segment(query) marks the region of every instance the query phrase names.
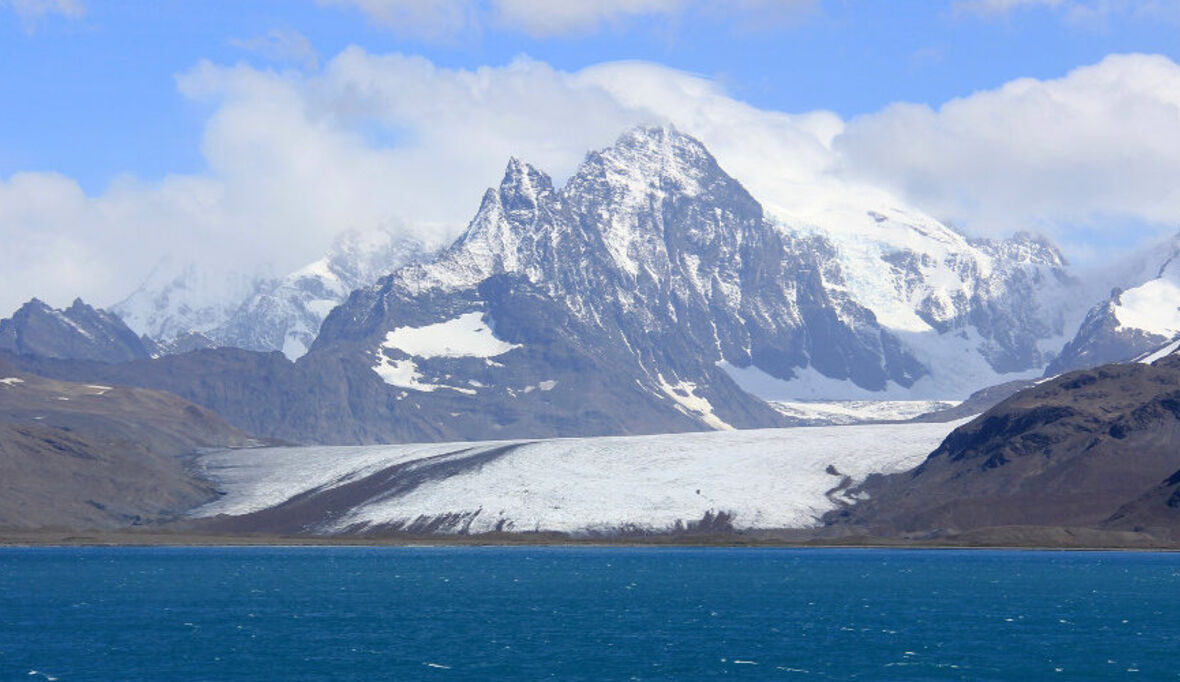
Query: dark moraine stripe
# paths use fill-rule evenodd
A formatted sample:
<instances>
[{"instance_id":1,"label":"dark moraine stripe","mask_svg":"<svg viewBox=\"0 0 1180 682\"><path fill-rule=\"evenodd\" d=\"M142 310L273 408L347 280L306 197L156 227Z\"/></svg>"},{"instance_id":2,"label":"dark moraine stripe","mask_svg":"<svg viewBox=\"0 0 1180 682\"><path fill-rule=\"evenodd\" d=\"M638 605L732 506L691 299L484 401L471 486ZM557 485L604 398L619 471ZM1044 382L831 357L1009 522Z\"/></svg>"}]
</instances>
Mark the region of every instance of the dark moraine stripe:
<instances>
[{"instance_id":1,"label":"dark moraine stripe","mask_svg":"<svg viewBox=\"0 0 1180 682\"><path fill-rule=\"evenodd\" d=\"M240 516L221 516L197 521L196 525L205 531L291 534L312 533L319 527L362 505L401 497L426 484L435 483L475 470L523 446L535 441L508 444L480 450L474 447L466 447L442 454L389 466L359 479L340 485L325 485L301 493L276 506Z\"/></svg>"}]
</instances>

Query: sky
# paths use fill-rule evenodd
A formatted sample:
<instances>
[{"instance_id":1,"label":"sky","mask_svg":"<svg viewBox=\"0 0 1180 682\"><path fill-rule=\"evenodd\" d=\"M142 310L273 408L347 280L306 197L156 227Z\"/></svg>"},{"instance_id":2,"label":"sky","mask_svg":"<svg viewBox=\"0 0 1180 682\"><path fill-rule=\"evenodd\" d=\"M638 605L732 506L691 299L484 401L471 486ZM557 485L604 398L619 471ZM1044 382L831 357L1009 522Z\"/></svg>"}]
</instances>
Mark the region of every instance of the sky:
<instances>
[{"instance_id":1,"label":"sky","mask_svg":"<svg viewBox=\"0 0 1180 682\"><path fill-rule=\"evenodd\" d=\"M668 123L699 137L757 198L789 208L825 187L871 185L970 234L1001 237L1023 229L1048 235L1077 263L1097 262L1180 226L1180 0L255 0L0 0L0 316L34 296L61 306L78 296L105 307L128 295L161 264L194 262L212 269L285 273L318 258L341 230L381 228L435 242L455 238L475 212L484 188L497 184L509 156L518 156L563 180L584 156L635 124Z\"/></svg>"}]
</instances>

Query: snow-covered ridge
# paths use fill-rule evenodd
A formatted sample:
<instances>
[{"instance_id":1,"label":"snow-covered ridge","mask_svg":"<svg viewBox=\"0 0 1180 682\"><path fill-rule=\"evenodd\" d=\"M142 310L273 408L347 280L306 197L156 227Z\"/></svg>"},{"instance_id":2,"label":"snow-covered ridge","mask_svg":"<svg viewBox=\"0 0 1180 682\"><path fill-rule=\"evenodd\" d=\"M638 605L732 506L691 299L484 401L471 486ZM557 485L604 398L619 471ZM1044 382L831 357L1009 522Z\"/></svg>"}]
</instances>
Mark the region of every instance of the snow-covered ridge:
<instances>
[{"instance_id":1,"label":"snow-covered ridge","mask_svg":"<svg viewBox=\"0 0 1180 682\"><path fill-rule=\"evenodd\" d=\"M1180 339L1169 343L1157 350L1136 358L1136 362L1143 364L1151 364L1180 350Z\"/></svg>"},{"instance_id":2,"label":"snow-covered ridge","mask_svg":"<svg viewBox=\"0 0 1180 682\"><path fill-rule=\"evenodd\" d=\"M918 378L897 367L885 368L889 381L870 380L863 349L839 350L857 369L821 368L801 355L791 369L750 364L749 344L718 325L717 359L778 377L788 398L850 399L864 397L961 399L983 386L1040 374L1081 317L1085 305L1063 293L1070 287L1061 255L1044 240L1021 234L1009 240L974 240L872 188L833 184L799 206L757 205L696 140L667 126L629 130L612 147L591 153L563 188L555 190L547 175L516 159L511 160L499 190L489 190L467 232L439 260L398 272L396 285L416 296L431 290L459 291L499 273L519 274L551 291L583 319L595 321L632 317L647 330L664 328L687 301L708 306L711 315L781 321L809 336L828 321L803 319L797 306L814 306L813 297L826 295L839 323L861 337L857 345L893 345L926 368ZM781 234L792 265L753 288L749 262L781 247L762 234L762 209L766 220ZM569 263L561 260L576 259L587 276L578 282L568 278ZM589 254L604 249L612 272L604 273ZM677 298L666 311L652 308L666 291ZM785 300L769 300L765 286L784 287ZM815 284L805 279L816 271L823 294L807 290ZM873 341L874 326L896 340Z\"/></svg>"},{"instance_id":3,"label":"snow-covered ridge","mask_svg":"<svg viewBox=\"0 0 1180 682\"><path fill-rule=\"evenodd\" d=\"M347 498L351 490L364 490L361 496L307 524L306 531L323 534L410 527L425 520L452 519L442 532L486 532L491 530L582 532L635 528L659 531L721 513L729 515L736 528L812 527L823 514L850 500L838 492L872 474L905 471L919 464L957 424L879 425L753 430L653 436L335 448L272 448L221 452L203 455L198 463L225 495L195 512L195 516L241 515L272 508L300 495L332 492L336 499ZM388 476L388 487L374 492L367 484L396 469L407 476ZM408 477L418 485L398 487Z\"/></svg>"},{"instance_id":4,"label":"snow-covered ridge","mask_svg":"<svg viewBox=\"0 0 1180 682\"><path fill-rule=\"evenodd\" d=\"M1113 313L1118 322L1118 330L1138 330L1146 333L1169 338L1180 334L1180 283L1172 277L1174 268L1170 268L1165 275L1124 291L1115 298Z\"/></svg>"},{"instance_id":5,"label":"snow-covered ridge","mask_svg":"<svg viewBox=\"0 0 1180 682\"><path fill-rule=\"evenodd\" d=\"M1097 272L1093 278L1105 298L1091 308L1071 340L1064 346L1060 356L1047 369L1047 374L1055 374L1074 369L1114 362L1127 362L1151 352L1180 335L1180 235L1173 235L1168 239L1151 245Z\"/></svg>"},{"instance_id":6,"label":"snow-covered ridge","mask_svg":"<svg viewBox=\"0 0 1180 682\"><path fill-rule=\"evenodd\" d=\"M370 284L407 263L422 259L430 250L417 239L401 237L384 228L347 231L336 237L327 255L278 279L267 274L251 275L240 272L224 272L171 261L162 262L138 290L112 308L133 330L158 342L163 352L176 352L190 349L176 340L196 333L206 345L222 345L261 351L281 350L292 361L306 353L317 335L323 319L354 290Z\"/></svg>"}]
</instances>

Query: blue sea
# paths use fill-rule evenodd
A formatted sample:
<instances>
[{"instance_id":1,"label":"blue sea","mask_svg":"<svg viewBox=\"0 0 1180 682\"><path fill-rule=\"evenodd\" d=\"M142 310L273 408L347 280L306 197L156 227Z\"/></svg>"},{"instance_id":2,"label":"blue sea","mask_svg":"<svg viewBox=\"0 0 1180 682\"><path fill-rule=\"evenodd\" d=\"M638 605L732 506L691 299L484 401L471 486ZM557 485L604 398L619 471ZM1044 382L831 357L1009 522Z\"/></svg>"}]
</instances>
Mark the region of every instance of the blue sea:
<instances>
[{"instance_id":1,"label":"blue sea","mask_svg":"<svg viewBox=\"0 0 1180 682\"><path fill-rule=\"evenodd\" d=\"M1180 678L1180 553L796 549L511 547L507 548L304 548L0 548L0 680L556 680L830 679L834 680Z\"/></svg>"}]
</instances>

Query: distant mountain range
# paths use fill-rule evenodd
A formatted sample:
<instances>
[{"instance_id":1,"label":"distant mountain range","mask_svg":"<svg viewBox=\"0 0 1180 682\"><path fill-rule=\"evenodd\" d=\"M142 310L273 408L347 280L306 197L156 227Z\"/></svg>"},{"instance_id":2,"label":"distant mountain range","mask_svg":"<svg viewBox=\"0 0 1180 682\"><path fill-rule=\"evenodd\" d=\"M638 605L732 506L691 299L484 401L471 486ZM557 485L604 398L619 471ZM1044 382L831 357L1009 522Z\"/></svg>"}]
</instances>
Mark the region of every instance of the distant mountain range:
<instances>
[{"instance_id":1,"label":"distant mountain range","mask_svg":"<svg viewBox=\"0 0 1180 682\"><path fill-rule=\"evenodd\" d=\"M118 315L88 306L80 298L64 310L55 309L36 298L21 306L11 318L0 320L0 350L16 354L38 356L46 358L87 360L114 363L150 357L149 345L125 325Z\"/></svg>"},{"instance_id":2,"label":"distant mountain range","mask_svg":"<svg viewBox=\"0 0 1180 682\"><path fill-rule=\"evenodd\" d=\"M1166 344L1180 329L1169 321L1171 258L1148 259L1123 275L1127 288L1090 310L1092 286L1075 278L1052 244L1024 234L1005 240L969 239L930 217L875 194L834 197L837 207L804 213L763 205L723 169L700 142L668 126L630 130L611 147L591 154L561 187L524 161L512 159L498 188L489 189L468 228L451 246L436 252L384 232L345 235L325 258L283 278L214 278L194 268L155 277L113 309L128 323L79 303L62 312L33 301L0 326L0 346L30 370L65 379L99 380L168 390L216 411L251 433L302 442L348 443L595 435L782 426L799 421L773 401L809 399L961 399L979 388L1093 363L1127 359Z\"/></svg>"},{"instance_id":3,"label":"distant mountain range","mask_svg":"<svg viewBox=\"0 0 1180 682\"><path fill-rule=\"evenodd\" d=\"M397 237L387 230L350 231L338 236L327 256L279 279L209 272L189 264L178 269L171 263L163 263L140 288L111 309L141 336L156 355L185 352L201 348L224 346L261 351L280 350L293 361L304 354L312 343L325 316L353 290L365 286L402 265L425 258L428 250L417 240Z\"/></svg>"}]
</instances>

